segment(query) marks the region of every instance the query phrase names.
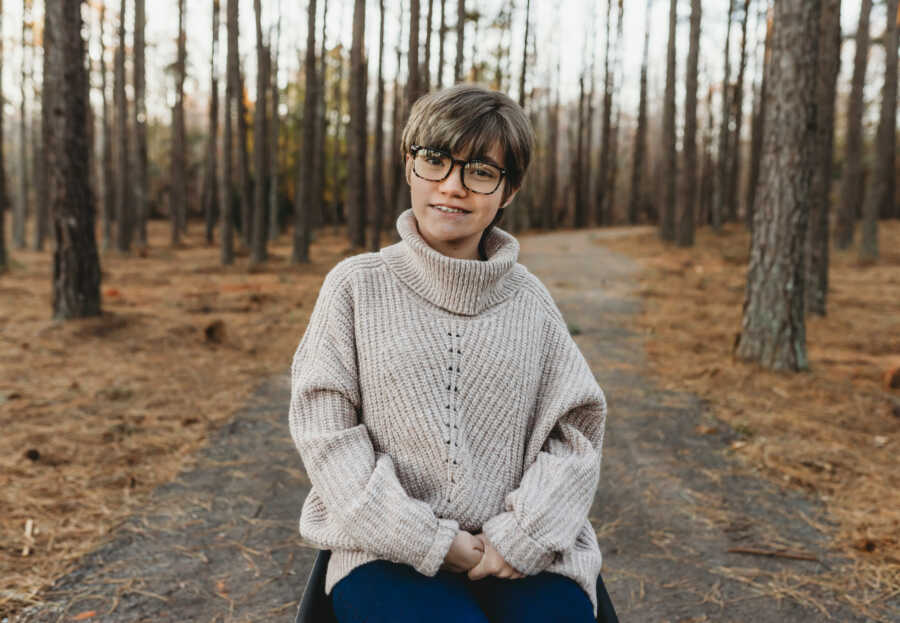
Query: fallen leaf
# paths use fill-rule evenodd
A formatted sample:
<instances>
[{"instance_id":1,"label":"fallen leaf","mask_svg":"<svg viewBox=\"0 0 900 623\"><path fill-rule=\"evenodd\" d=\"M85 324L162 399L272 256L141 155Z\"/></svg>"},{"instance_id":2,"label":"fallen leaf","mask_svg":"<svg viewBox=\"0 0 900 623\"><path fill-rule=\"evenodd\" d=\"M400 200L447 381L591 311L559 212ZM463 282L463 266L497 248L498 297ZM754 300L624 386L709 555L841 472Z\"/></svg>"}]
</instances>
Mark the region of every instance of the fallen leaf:
<instances>
[{"instance_id":1,"label":"fallen leaf","mask_svg":"<svg viewBox=\"0 0 900 623\"><path fill-rule=\"evenodd\" d=\"M73 620L79 621L88 619L96 616L96 611L92 610L88 611L84 611L74 616Z\"/></svg>"},{"instance_id":2,"label":"fallen leaf","mask_svg":"<svg viewBox=\"0 0 900 623\"><path fill-rule=\"evenodd\" d=\"M710 435L718 433L718 428L702 425L698 425L695 430L699 434L706 435Z\"/></svg>"}]
</instances>

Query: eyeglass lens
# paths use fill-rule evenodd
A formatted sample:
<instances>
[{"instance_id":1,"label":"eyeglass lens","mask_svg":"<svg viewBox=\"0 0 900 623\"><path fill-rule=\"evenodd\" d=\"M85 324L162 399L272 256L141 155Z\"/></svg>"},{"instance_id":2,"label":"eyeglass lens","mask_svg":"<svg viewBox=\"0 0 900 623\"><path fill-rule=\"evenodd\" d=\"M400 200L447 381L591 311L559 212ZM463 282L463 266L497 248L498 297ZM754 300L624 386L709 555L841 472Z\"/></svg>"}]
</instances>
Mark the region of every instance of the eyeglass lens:
<instances>
[{"instance_id":1,"label":"eyeglass lens","mask_svg":"<svg viewBox=\"0 0 900 623\"><path fill-rule=\"evenodd\" d=\"M469 161L464 165L462 177L464 186L470 190L478 193L489 194L495 191L499 185L501 178L500 170L489 164L476 161ZM416 152L414 162L414 170L417 175L429 181L440 181L446 178L453 165L453 160L442 152L422 148Z\"/></svg>"}]
</instances>

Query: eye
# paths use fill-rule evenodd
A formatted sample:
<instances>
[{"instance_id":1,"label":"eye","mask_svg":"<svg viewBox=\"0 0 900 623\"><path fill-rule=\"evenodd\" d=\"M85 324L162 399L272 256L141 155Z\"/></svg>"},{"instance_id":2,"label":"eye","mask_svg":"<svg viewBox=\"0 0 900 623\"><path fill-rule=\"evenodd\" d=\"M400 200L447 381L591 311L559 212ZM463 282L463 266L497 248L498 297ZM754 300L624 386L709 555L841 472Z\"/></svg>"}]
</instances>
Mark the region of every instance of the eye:
<instances>
[{"instance_id":1,"label":"eye","mask_svg":"<svg viewBox=\"0 0 900 623\"><path fill-rule=\"evenodd\" d=\"M482 163L471 163L468 168L470 173L474 174L477 177L484 179L495 179L498 175L497 170L492 166Z\"/></svg>"},{"instance_id":2,"label":"eye","mask_svg":"<svg viewBox=\"0 0 900 623\"><path fill-rule=\"evenodd\" d=\"M420 157L426 162L431 165L439 166L445 164L446 156L440 152L434 150L422 149Z\"/></svg>"}]
</instances>

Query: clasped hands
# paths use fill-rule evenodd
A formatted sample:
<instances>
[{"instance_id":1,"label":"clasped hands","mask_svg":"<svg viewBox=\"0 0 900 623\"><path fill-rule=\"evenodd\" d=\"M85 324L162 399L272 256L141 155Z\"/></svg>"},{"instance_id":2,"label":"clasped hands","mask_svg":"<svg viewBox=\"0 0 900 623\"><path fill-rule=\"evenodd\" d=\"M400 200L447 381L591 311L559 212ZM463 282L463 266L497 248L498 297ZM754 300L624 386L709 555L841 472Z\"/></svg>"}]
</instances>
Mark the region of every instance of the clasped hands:
<instances>
[{"instance_id":1,"label":"clasped hands","mask_svg":"<svg viewBox=\"0 0 900 623\"><path fill-rule=\"evenodd\" d=\"M453 572L460 573L467 572L470 580L479 580L489 575L507 579L518 579L525 576L509 564L490 542L483 533L474 535L464 530L460 530L453 541L441 568Z\"/></svg>"}]
</instances>

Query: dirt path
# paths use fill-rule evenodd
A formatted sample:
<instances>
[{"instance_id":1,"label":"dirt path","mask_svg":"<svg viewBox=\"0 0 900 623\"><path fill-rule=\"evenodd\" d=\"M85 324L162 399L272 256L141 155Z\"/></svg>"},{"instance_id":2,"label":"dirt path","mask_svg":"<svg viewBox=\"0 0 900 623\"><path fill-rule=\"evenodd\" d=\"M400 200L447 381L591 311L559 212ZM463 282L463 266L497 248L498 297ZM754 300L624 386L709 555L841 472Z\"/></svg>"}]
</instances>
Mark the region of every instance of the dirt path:
<instances>
[{"instance_id":1,"label":"dirt path","mask_svg":"<svg viewBox=\"0 0 900 623\"><path fill-rule=\"evenodd\" d=\"M828 620L821 603L836 621L865 621L837 605L833 597L791 578L794 571L812 575L837 562L825 552L824 539L812 526L824 522L820 508L799 495L784 492L752 476L726 455L731 433L705 413L704 406L691 396L657 390L647 379L640 337L624 328L628 316L639 308L633 292L637 267L627 259L602 248L602 238L619 233L564 232L523 238L521 260L549 286L609 398L610 408L602 481L592 512L605 555L604 578L623 622L807 622ZM86 621L290 621L315 552L298 544L297 516L309 485L287 432L288 379L281 377L263 383L248 406L215 436L194 467L154 493L145 512L120 526L107 544L83 560L79 568L56 583L44 606L22 613L16 621ZM781 543L816 555L819 561L766 558L726 552L731 547L768 546ZM717 427L717 434L697 434L697 425ZM776 600L773 585L784 597Z\"/></svg>"}]
</instances>

